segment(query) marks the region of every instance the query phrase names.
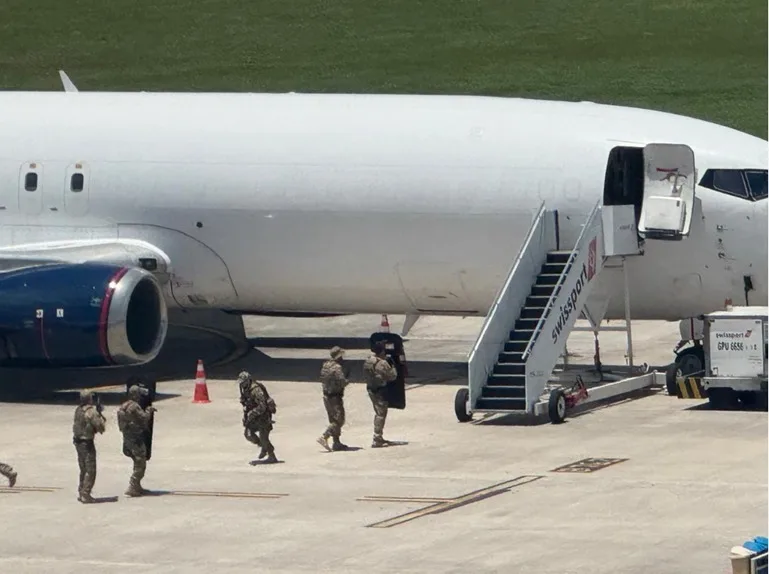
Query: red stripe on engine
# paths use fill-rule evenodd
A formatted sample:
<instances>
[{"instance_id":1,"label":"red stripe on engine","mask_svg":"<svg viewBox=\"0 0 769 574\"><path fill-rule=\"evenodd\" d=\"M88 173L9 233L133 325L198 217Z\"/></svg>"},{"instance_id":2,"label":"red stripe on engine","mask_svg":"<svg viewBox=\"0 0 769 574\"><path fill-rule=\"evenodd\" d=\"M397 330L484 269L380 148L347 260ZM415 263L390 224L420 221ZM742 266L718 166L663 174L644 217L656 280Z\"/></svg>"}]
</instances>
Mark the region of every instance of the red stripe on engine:
<instances>
[{"instance_id":1,"label":"red stripe on engine","mask_svg":"<svg viewBox=\"0 0 769 574\"><path fill-rule=\"evenodd\" d=\"M108 283L102 303L100 312L99 329L99 341L101 353L109 365L114 363L108 349L107 338L108 318L109 308L114 291L110 286L111 283L117 283L130 269L126 267L120 269L115 275L111 277Z\"/></svg>"}]
</instances>

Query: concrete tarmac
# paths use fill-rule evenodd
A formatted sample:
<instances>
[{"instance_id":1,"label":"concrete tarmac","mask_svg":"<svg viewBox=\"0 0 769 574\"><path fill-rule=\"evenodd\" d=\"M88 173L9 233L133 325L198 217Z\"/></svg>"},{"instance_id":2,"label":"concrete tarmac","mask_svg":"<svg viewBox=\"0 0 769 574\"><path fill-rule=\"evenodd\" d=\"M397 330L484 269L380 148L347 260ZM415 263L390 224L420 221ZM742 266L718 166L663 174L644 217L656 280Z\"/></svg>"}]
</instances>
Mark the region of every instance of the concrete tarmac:
<instances>
[{"instance_id":1,"label":"concrete tarmac","mask_svg":"<svg viewBox=\"0 0 769 574\"><path fill-rule=\"evenodd\" d=\"M318 384L263 377L278 406L272 440L280 464L251 464L259 450L243 438L236 384L208 375L209 404L192 404L194 364L187 380L159 383L153 453L143 485L156 493L136 500L124 496L132 464L122 453L115 412L124 395L120 388L102 393L109 428L97 439L98 473L94 495L106 501L86 506L76 501L78 469L70 432L77 393L67 392L33 402L0 405L0 460L13 465L20 475L15 489L0 487L3 527L0 536L0 570L17 573L38 572L77 573L93 567L102 572L252 572L405 572L628 573L728 573L730 548L767 531L767 416L765 412L710 410L705 401L679 400L660 391L587 411L559 425L513 425L504 417L477 417L473 423L457 423L452 402L462 377L452 380L446 366L461 362L476 333L456 318L418 324L409 336L409 361L423 364L421 374L408 382L406 410L390 410L384 436L407 443L382 449L370 449L373 412L363 384L354 381L346 394L347 421L342 439L357 451L326 453L315 441L327 425ZM248 336L288 337L314 333L299 322L320 321L319 335L367 336L379 323L359 318L247 321ZM678 330L671 324L635 324L637 363L668 363ZM231 369L252 363L276 365L299 361L306 382L325 356L325 350L261 349ZM624 364L624 334L606 333L601 339L604 364ZM568 342L575 361L592 362L592 334L575 332ZM440 381L429 368L431 362L448 376ZM601 459L559 471L554 470L587 459ZM351 350L353 361L366 354Z\"/></svg>"}]
</instances>

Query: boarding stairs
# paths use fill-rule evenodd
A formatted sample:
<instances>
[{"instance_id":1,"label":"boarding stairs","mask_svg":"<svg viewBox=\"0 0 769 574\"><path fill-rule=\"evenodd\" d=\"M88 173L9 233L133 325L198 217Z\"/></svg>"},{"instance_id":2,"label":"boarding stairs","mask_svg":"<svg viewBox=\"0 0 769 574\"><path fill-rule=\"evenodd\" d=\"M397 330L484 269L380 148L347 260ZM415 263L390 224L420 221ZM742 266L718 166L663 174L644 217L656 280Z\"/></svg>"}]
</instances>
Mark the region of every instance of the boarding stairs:
<instances>
[{"instance_id":1,"label":"boarding stairs","mask_svg":"<svg viewBox=\"0 0 769 574\"><path fill-rule=\"evenodd\" d=\"M547 387L548 381L564 350L569 334L583 311L605 262L602 202L599 201L591 211L572 250L563 250L558 247L558 213L541 205L521 249L497 295L469 357L467 407L469 412L518 413L532 413Z\"/></svg>"}]
</instances>

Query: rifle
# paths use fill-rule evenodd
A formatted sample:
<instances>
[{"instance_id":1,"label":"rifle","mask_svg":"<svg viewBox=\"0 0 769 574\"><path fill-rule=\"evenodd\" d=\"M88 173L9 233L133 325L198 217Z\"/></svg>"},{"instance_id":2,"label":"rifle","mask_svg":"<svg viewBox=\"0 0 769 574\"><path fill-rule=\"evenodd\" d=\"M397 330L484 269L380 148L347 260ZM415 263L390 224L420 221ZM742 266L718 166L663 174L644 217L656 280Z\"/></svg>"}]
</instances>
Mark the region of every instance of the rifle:
<instances>
[{"instance_id":1,"label":"rifle","mask_svg":"<svg viewBox=\"0 0 769 574\"><path fill-rule=\"evenodd\" d=\"M98 393L94 392L93 395L93 402L96 409L99 414L103 416L103 405L102 405L100 397Z\"/></svg>"}]
</instances>

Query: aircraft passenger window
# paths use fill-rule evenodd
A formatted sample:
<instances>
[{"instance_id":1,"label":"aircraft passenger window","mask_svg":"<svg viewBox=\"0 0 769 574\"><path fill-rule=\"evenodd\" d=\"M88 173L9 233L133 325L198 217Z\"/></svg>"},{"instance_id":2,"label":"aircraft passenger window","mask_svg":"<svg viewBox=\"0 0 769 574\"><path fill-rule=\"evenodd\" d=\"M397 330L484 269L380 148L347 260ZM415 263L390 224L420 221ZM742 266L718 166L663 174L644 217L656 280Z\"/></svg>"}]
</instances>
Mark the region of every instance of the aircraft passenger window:
<instances>
[{"instance_id":1,"label":"aircraft passenger window","mask_svg":"<svg viewBox=\"0 0 769 574\"><path fill-rule=\"evenodd\" d=\"M713 177L713 186L715 190L720 191L743 198L748 198L748 193L740 170L715 170Z\"/></svg>"},{"instance_id":2,"label":"aircraft passenger window","mask_svg":"<svg viewBox=\"0 0 769 574\"><path fill-rule=\"evenodd\" d=\"M745 172L749 183L751 194L754 200L758 200L767 198L767 170L754 170Z\"/></svg>"},{"instance_id":3,"label":"aircraft passenger window","mask_svg":"<svg viewBox=\"0 0 769 574\"><path fill-rule=\"evenodd\" d=\"M35 172L31 172L26 174L25 179L25 190L31 192L36 191L38 182L38 176Z\"/></svg>"},{"instance_id":4,"label":"aircraft passenger window","mask_svg":"<svg viewBox=\"0 0 769 574\"><path fill-rule=\"evenodd\" d=\"M75 192L79 192L83 190L84 182L84 178L83 174L79 173L74 173L71 178L71 191Z\"/></svg>"}]
</instances>

